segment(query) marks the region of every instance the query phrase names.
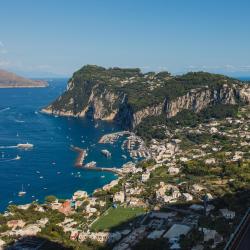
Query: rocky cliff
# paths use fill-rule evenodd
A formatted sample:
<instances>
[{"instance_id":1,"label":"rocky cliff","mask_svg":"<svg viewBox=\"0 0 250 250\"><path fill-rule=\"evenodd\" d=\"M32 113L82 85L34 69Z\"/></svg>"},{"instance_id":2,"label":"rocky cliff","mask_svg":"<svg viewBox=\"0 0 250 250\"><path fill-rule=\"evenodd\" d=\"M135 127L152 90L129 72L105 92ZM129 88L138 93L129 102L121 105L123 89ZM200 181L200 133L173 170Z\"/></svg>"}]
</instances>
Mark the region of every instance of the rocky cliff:
<instances>
[{"instance_id":1,"label":"rocky cliff","mask_svg":"<svg viewBox=\"0 0 250 250\"><path fill-rule=\"evenodd\" d=\"M191 73L181 76L173 77L168 73L152 73L143 74L137 69L123 69L115 68L107 69L100 67L87 65L75 73L69 81L67 89L63 95L50 105L41 111L52 114L81 117L89 115L96 119L115 121L124 127L132 129L136 127L146 117L164 114L169 118L174 116L179 112L186 109L198 112L209 106L217 104L250 104L250 86L239 81L228 77L201 72L195 73Z\"/></svg>"}]
</instances>

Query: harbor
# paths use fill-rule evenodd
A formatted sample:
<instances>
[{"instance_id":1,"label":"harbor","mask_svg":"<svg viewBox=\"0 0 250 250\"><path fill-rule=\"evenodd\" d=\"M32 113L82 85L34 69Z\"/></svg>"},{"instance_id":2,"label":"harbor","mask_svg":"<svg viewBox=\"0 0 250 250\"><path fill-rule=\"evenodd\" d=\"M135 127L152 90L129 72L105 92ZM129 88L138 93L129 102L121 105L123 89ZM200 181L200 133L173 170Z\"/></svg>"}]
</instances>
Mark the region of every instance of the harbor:
<instances>
[{"instance_id":1,"label":"harbor","mask_svg":"<svg viewBox=\"0 0 250 250\"><path fill-rule=\"evenodd\" d=\"M75 162L75 167L87 170L102 171L107 172L111 172L117 174L122 174L121 170L117 168L114 167L110 168L100 167L96 167L96 164L90 164L88 163L84 165L84 161L87 155L87 151L86 149L78 148L80 147L71 146L71 149L77 153L78 153L78 155Z\"/></svg>"}]
</instances>

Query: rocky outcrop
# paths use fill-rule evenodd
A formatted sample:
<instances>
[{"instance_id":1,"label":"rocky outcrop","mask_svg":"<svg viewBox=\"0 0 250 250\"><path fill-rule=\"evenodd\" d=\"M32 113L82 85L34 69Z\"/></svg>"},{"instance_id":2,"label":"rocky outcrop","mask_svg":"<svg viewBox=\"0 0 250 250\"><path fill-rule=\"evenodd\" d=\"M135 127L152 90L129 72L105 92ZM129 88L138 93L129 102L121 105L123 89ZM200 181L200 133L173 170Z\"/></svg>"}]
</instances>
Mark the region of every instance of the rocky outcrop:
<instances>
[{"instance_id":1,"label":"rocky outcrop","mask_svg":"<svg viewBox=\"0 0 250 250\"><path fill-rule=\"evenodd\" d=\"M133 114L133 118L132 125L131 125L133 128L139 124L145 118L149 116L157 116L162 114L163 111L164 113L165 100L164 102L154 106L145 108L139 111L138 111Z\"/></svg>"},{"instance_id":2,"label":"rocky outcrop","mask_svg":"<svg viewBox=\"0 0 250 250\"><path fill-rule=\"evenodd\" d=\"M236 104L240 102L238 101L242 101L245 103L249 103L249 99L250 95L245 94L248 92L243 92L240 95L241 89L240 85L231 86L224 84L221 88L215 89L208 89L210 88L200 89L196 90L196 89L189 91L186 95L178 97L174 100L168 102L166 99L165 110L167 117L173 117L179 112L185 109L191 110L195 112L198 112L207 107L211 105L218 104Z\"/></svg>"}]
</instances>

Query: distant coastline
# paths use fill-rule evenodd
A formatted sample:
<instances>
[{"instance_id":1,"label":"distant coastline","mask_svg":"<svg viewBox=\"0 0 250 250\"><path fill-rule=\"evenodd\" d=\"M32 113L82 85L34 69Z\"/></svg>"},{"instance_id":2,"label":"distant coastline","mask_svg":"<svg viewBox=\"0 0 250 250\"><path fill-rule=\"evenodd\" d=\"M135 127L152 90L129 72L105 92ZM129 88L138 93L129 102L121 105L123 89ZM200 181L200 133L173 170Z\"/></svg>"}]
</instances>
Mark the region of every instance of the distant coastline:
<instances>
[{"instance_id":1,"label":"distant coastline","mask_svg":"<svg viewBox=\"0 0 250 250\"><path fill-rule=\"evenodd\" d=\"M8 84L4 84L0 83L0 89L15 88L43 88L48 87L48 83L46 82L43 83L45 84L37 85L21 85L23 84L18 85Z\"/></svg>"},{"instance_id":2,"label":"distant coastline","mask_svg":"<svg viewBox=\"0 0 250 250\"><path fill-rule=\"evenodd\" d=\"M48 82L43 80L34 80L25 78L21 76L19 76L11 72L10 72L3 70L0 69L0 88L37 88L46 87L48 86Z\"/></svg>"}]
</instances>

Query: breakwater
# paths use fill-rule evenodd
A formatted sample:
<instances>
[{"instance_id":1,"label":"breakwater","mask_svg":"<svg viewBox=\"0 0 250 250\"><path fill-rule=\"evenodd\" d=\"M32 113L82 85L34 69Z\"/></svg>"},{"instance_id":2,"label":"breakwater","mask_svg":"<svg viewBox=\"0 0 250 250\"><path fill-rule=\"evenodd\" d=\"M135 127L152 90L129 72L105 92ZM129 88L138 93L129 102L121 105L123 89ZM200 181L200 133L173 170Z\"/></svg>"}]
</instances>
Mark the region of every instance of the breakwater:
<instances>
[{"instance_id":1,"label":"breakwater","mask_svg":"<svg viewBox=\"0 0 250 250\"><path fill-rule=\"evenodd\" d=\"M121 170L117 168L113 167L114 168L97 167L93 166L86 167L86 165L84 165L84 159L86 158L87 154L87 150L79 148L80 147L71 146L71 149L77 153L78 153L78 155L75 162L75 167L76 167L87 170L103 171L107 172L111 172L117 174L122 174Z\"/></svg>"}]
</instances>

